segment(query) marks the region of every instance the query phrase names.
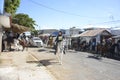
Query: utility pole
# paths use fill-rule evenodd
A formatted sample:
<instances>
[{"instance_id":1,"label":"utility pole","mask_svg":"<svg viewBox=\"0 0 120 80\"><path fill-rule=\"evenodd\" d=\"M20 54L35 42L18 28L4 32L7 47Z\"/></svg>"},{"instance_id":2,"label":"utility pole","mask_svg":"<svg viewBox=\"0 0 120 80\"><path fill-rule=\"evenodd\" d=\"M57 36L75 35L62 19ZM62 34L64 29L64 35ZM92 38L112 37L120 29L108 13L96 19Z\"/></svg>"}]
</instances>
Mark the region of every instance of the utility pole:
<instances>
[{"instance_id":1,"label":"utility pole","mask_svg":"<svg viewBox=\"0 0 120 80\"><path fill-rule=\"evenodd\" d=\"M114 17L115 16L111 15L109 17L111 21L114 21Z\"/></svg>"},{"instance_id":2,"label":"utility pole","mask_svg":"<svg viewBox=\"0 0 120 80\"><path fill-rule=\"evenodd\" d=\"M1 25L0 26L0 53L2 50L2 39L3 29Z\"/></svg>"},{"instance_id":3,"label":"utility pole","mask_svg":"<svg viewBox=\"0 0 120 80\"><path fill-rule=\"evenodd\" d=\"M2 41L3 29L2 25L0 25L0 52L2 52ZM3 6L2 8L3 8L1 11L2 16L4 13L4 6L5 0L3 0L3 4L2 2Z\"/></svg>"}]
</instances>

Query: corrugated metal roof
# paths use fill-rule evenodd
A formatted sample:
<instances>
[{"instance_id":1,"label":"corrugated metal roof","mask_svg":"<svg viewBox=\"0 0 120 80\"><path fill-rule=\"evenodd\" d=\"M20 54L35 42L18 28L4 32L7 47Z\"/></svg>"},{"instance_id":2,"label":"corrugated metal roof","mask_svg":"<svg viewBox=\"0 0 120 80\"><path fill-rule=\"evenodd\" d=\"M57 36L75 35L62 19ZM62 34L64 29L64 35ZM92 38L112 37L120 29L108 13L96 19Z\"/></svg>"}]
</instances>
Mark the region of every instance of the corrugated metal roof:
<instances>
[{"instance_id":1,"label":"corrugated metal roof","mask_svg":"<svg viewBox=\"0 0 120 80\"><path fill-rule=\"evenodd\" d=\"M116 30L111 30L111 33L114 35L120 35L120 29Z\"/></svg>"},{"instance_id":2,"label":"corrugated metal roof","mask_svg":"<svg viewBox=\"0 0 120 80\"><path fill-rule=\"evenodd\" d=\"M105 29L96 29L94 30L88 30L80 34L79 36L89 36L90 37L95 36L99 34L104 31L105 31ZM106 31L107 31L108 30L106 30Z\"/></svg>"},{"instance_id":3,"label":"corrugated metal roof","mask_svg":"<svg viewBox=\"0 0 120 80\"><path fill-rule=\"evenodd\" d=\"M118 36L114 36L111 38L120 38L120 35L116 35Z\"/></svg>"}]
</instances>

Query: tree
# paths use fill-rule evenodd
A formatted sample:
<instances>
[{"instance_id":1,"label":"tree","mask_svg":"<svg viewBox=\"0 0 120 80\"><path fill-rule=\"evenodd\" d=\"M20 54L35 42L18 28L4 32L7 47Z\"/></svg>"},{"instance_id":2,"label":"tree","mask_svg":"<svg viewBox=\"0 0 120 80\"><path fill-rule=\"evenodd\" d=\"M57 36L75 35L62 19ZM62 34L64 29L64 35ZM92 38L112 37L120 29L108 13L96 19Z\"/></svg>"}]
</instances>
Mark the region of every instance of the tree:
<instances>
[{"instance_id":1,"label":"tree","mask_svg":"<svg viewBox=\"0 0 120 80\"><path fill-rule=\"evenodd\" d=\"M26 14L21 14L23 13L19 14L15 14L18 7L19 7L20 3L21 0L5 0L5 7L4 8L5 12L10 13L12 16L12 23L18 24L29 28L32 30L30 31L34 31L35 30L34 25L36 25L34 20L31 18Z\"/></svg>"},{"instance_id":2,"label":"tree","mask_svg":"<svg viewBox=\"0 0 120 80\"><path fill-rule=\"evenodd\" d=\"M38 30L35 30L31 32L32 35L37 36L38 34Z\"/></svg>"},{"instance_id":3,"label":"tree","mask_svg":"<svg viewBox=\"0 0 120 80\"><path fill-rule=\"evenodd\" d=\"M13 15L14 15L16 11L20 4L20 0L5 0L5 7L4 8L5 12L10 13Z\"/></svg>"},{"instance_id":4,"label":"tree","mask_svg":"<svg viewBox=\"0 0 120 80\"><path fill-rule=\"evenodd\" d=\"M12 21L13 23L21 25L27 27L31 29L31 31L34 31L35 30L34 25L36 25L34 20L33 19L29 17L29 15L21 13L20 14L16 14L13 18Z\"/></svg>"}]
</instances>

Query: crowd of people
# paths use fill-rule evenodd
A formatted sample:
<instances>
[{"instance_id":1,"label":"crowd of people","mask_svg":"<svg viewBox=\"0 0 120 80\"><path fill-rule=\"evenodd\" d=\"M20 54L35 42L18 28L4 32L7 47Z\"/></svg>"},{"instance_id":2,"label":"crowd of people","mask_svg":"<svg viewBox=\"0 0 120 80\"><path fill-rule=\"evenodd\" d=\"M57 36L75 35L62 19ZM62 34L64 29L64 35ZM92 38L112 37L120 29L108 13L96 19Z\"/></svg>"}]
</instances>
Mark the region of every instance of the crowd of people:
<instances>
[{"instance_id":1,"label":"crowd of people","mask_svg":"<svg viewBox=\"0 0 120 80\"><path fill-rule=\"evenodd\" d=\"M78 38L77 41L77 43L70 42L72 43L72 48L80 51L87 51L99 54L101 54L101 56L107 56L114 57L115 55L120 56L120 40L115 41L115 39L110 38L106 39L102 39L101 43L100 41L98 41L100 42L96 41L96 38L92 38L91 41L90 39L88 43L86 40L81 41L83 40L80 38Z\"/></svg>"},{"instance_id":2,"label":"crowd of people","mask_svg":"<svg viewBox=\"0 0 120 80\"><path fill-rule=\"evenodd\" d=\"M21 35L17 33L13 33L12 31L5 31L3 32L2 41L2 51L9 51L13 50L12 47L13 46L14 46L14 50L18 50L16 51L22 50L22 52L25 48L26 46L27 48L28 38L29 37L26 37L25 33L21 34ZM20 49L20 46L22 46L22 49Z\"/></svg>"}]
</instances>

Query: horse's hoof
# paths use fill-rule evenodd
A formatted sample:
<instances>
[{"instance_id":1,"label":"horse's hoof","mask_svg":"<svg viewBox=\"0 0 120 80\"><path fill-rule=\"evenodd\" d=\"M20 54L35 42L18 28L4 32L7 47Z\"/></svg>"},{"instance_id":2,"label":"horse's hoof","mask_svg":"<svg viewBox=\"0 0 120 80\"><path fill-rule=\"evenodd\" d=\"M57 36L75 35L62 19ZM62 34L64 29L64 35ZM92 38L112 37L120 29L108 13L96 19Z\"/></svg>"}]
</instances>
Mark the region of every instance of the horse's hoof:
<instances>
[{"instance_id":1,"label":"horse's hoof","mask_svg":"<svg viewBox=\"0 0 120 80\"><path fill-rule=\"evenodd\" d=\"M59 62L59 65L62 65L62 62Z\"/></svg>"}]
</instances>

